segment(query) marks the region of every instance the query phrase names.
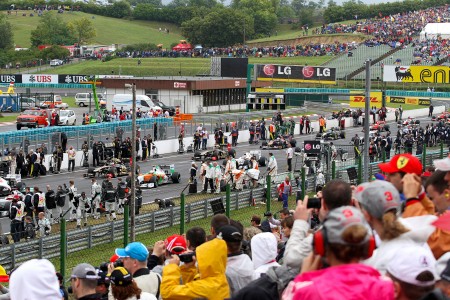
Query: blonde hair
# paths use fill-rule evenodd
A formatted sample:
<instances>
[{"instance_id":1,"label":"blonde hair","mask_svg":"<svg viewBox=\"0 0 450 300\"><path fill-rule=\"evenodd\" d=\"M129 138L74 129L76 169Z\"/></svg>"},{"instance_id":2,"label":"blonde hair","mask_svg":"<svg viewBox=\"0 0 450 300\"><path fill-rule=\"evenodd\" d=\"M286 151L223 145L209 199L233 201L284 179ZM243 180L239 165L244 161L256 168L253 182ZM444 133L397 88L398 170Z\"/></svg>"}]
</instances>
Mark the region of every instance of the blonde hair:
<instances>
[{"instance_id":1,"label":"blonde hair","mask_svg":"<svg viewBox=\"0 0 450 300\"><path fill-rule=\"evenodd\" d=\"M395 211L387 211L382 217L381 222L382 220L383 230L383 239L390 240L394 239L400 236L400 235L409 231L405 226L398 221L396 216Z\"/></svg>"},{"instance_id":2,"label":"blonde hair","mask_svg":"<svg viewBox=\"0 0 450 300\"><path fill-rule=\"evenodd\" d=\"M361 259L365 259L367 255L368 243L363 243L369 233L366 227L361 224L351 226L345 229L341 236L343 240L348 244L346 245L334 243L330 243L329 246L330 249L338 260L342 262L347 263L351 262L355 258Z\"/></svg>"}]
</instances>

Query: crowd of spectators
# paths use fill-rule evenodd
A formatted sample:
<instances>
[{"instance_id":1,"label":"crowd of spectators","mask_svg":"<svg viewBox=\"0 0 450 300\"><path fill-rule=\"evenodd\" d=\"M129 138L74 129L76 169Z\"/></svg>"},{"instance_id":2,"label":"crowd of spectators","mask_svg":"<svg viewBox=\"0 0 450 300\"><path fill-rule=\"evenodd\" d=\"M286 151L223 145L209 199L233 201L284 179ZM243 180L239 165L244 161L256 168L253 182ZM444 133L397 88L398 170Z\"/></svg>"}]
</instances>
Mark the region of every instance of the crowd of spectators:
<instances>
[{"instance_id":1,"label":"crowd of spectators","mask_svg":"<svg viewBox=\"0 0 450 300\"><path fill-rule=\"evenodd\" d=\"M211 218L209 233L200 227L192 227L183 235L171 235L149 247L137 241L104 255L108 262L97 267L84 263L74 267L70 277L70 290L77 299L108 299L112 300L151 299L400 299L450 299L450 233L447 229L449 201L450 157L434 161L436 171L424 175L422 163L414 156L406 153L394 156L389 162L378 164L385 177L355 186L341 180L330 180L316 195L320 202L320 208L309 208L309 198L299 199L294 210L286 208L279 212L279 220L269 211L262 216L254 215L248 227L219 213ZM47 299L67 299L63 281L59 280L52 264L45 260L29 260L10 274L10 299ZM4 282L9 278L0 267L0 279ZM3 293L8 293L7 288L0 288ZM23 284L31 279L34 284Z\"/></svg>"}]
</instances>

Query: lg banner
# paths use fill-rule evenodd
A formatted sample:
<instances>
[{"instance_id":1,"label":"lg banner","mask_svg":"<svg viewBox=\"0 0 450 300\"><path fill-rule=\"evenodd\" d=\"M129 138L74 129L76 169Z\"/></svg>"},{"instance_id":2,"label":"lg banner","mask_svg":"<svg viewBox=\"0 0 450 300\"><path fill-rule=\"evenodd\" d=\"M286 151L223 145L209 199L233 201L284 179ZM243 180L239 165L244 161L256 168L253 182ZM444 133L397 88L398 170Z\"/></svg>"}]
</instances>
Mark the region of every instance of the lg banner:
<instances>
[{"instance_id":1,"label":"lg banner","mask_svg":"<svg viewBox=\"0 0 450 300\"><path fill-rule=\"evenodd\" d=\"M336 84L336 69L334 68L323 67L301 66L293 65L295 66L269 64L265 65L259 64L255 66L255 76L256 80L261 81L293 82L308 82L313 83Z\"/></svg>"},{"instance_id":2,"label":"lg banner","mask_svg":"<svg viewBox=\"0 0 450 300\"><path fill-rule=\"evenodd\" d=\"M320 154L321 146L320 141L316 141L312 140L314 141L304 141L304 152L307 154Z\"/></svg>"}]
</instances>

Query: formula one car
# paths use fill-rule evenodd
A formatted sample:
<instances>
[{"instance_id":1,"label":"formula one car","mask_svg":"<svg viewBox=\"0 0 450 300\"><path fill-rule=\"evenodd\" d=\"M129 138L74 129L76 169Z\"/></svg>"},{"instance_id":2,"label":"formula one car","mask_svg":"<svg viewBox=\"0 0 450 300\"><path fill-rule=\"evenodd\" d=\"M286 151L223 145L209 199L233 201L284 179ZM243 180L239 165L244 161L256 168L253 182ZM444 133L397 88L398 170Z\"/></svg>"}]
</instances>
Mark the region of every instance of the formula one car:
<instances>
[{"instance_id":1,"label":"formula one car","mask_svg":"<svg viewBox=\"0 0 450 300\"><path fill-rule=\"evenodd\" d=\"M154 188L159 186L159 185L171 183L179 183L181 177L179 173L175 171L174 164L170 165L165 165L153 166L151 170L147 173L139 175L138 178L139 186L142 188Z\"/></svg>"},{"instance_id":2,"label":"formula one car","mask_svg":"<svg viewBox=\"0 0 450 300\"><path fill-rule=\"evenodd\" d=\"M236 159L237 165L239 169L243 169L246 170L250 168L251 164L251 157L255 157L259 167L263 167L267 165L268 160L267 158L261 155L261 151L259 150L253 150L249 152L247 152L242 156L241 157ZM224 166L226 165L226 161L224 161Z\"/></svg>"},{"instance_id":3,"label":"formula one car","mask_svg":"<svg viewBox=\"0 0 450 300\"><path fill-rule=\"evenodd\" d=\"M399 121L398 124L400 126L417 125L421 124L420 123L420 120L416 120L413 118L409 117L403 121Z\"/></svg>"},{"instance_id":4,"label":"formula one car","mask_svg":"<svg viewBox=\"0 0 450 300\"><path fill-rule=\"evenodd\" d=\"M438 116L434 116L432 117L432 121L439 121L444 120L444 121L448 119L449 117L450 119L450 112L445 111L443 112L439 115Z\"/></svg>"},{"instance_id":5,"label":"formula one car","mask_svg":"<svg viewBox=\"0 0 450 300\"><path fill-rule=\"evenodd\" d=\"M230 149L229 151L225 150L218 149L214 149L212 150L196 151L193 156L192 159L197 161L204 160L210 160L208 159L215 161L217 160L224 159L229 155L233 156L234 158L236 153L234 149Z\"/></svg>"},{"instance_id":6,"label":"formula one car","mask_svg":"<svg viewBox=\"0 0 450 300\"><path fill-rule=\"evenodd\" d=\"M260 147L260 148L264 150L273 149L283 149L287 148L289 143L295 148L296 144L296 141L292 139L287 136L280 136L282 137L277 137L276 139L268 141L269 142L263 141L262 143Z\"/></svg>"},{"instance_id":7,"label":"formula one car","mask_svg":"<svg viewBox=\"0 0 450 300\"><path fill-rule=\"evenodd\" d=\"M386 122L387 121L378 121L374 124L370 125L370 131L389 131L390 127Z\"/></svg>"},{"instance_id":8,"label":"formula one car","mask_svg":"<svg viewBox=\"0 0 450 300\"><path fill-rule=\"evenodd\" d=\"M109 175L113 177L114 178L120 176L124 176L128 175L131 170L131 168L129 165L125 165L121 160L113 158L114 159L109 160L104 166L100 166L95 168L93 167L88 168L87 174L85 174L85 177L89 177L92 178L98 176L100 176L105 177ZM137 166L137 173L139 173L139 166Z\"/></svg>"},{"instance_id":9,"label":"formula one car","mask_svg":"<svg viewBox=\"0 0 450 300\"><path fill-rule=\"evenodd\" d=\"M336 127L333 127L323 133L317 133L315 139L318 140L330 140L345 139L345 131L341 131L340 128Z\"/></svg>"},{"instance_id":10,"label":"formula one car","mask_svg":"<svg viewBox=\"0 0 450 300\"><path fill-rule=\"evenodd\" d=\"M14 191L25 192L26 183L22 182L21 181L21 177L20 175L12 174L7 174L4 178L0 178L0 196L7 196L13 194Z\"/></svg>"}]
</instances>

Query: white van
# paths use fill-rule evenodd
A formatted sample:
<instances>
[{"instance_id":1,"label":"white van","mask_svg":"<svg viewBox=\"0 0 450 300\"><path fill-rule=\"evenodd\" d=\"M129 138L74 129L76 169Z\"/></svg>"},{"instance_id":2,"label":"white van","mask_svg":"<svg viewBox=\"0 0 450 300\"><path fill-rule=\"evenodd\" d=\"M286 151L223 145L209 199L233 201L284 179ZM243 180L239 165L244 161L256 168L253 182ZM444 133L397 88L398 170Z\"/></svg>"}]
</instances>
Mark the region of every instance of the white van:
<instances>
[{"instance_id":1,"label":"white van","mask_svg":"<svg viewBox=\"0 0 450 300\"><path fill-rule=\"evenodd\" d=\"M108 111L111 111L113 105L117 109L122 109L129 112L132 108L133 98L132 94L117 94L113 96L112 101L107 101L107 107ZM150 109L162 111L162 108L154 105L152 101L148 96L144 95L136 95L136 108L140 108L141 111L149 111Z\"/></svg>"},{"instance_id":2,"label":"white van","mask_svg":"<svg viewBox=\"0 0 450 300\"><path fill-rule=\"evenodd\" d=\"M63 65L63 61L59 59L54 59L50 61L50 66L59 66Z\"/></svg>"},{"instance_id":3,"label":"white van","mask_svg":"<svg viewBox=\"0 0 450 300\"><path fill-rule=\"evenodd\" d=\"M89 105L90 102L92 106L95 106L95 102L93 97L94 97L92 93L77 93L75 96L75 104L80 107L85 107ZM99 93L97 95L99 101L104 101L105 99L104 95Z\"/></svg>"}]
</instances>

